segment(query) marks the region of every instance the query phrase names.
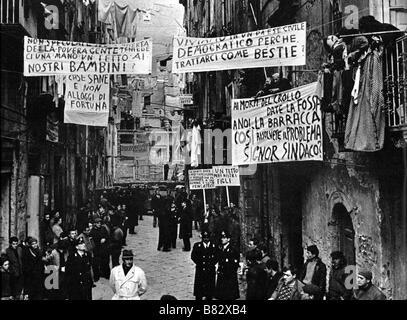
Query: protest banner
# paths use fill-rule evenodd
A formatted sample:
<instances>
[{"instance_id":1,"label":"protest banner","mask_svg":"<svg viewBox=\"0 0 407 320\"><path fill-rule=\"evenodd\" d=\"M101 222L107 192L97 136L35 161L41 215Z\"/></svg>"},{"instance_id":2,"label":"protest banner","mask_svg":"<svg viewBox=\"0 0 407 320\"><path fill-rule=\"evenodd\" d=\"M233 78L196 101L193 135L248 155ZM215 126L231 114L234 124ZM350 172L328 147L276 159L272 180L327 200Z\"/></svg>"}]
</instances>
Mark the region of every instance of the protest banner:
<instances>
[{"instance_id":1,"label":"protest banner","mask_svg":"<svg viewBox=\"0 0 407 320\"><path fill-rule=\"evenodd\" d=\"M306 22L239 34L222 37L212 38L194 38L178 36L174 37L173 48L173 60L172 73L178 73L213 71L235 69L280 66L288 66L305 65L306 61Z\"/></svg>"},{"instance_id":2,"label":"protest banner","mask_svg":"<svg viewBox=\"0 0 407 320\"><path fill-rule=\"evenodd\" d=\"M215 185L214 176L212 169L197 169L195 170L190 170L188 171L189 177L189 185L191 190L204 189L215 189Z\"/></svg>"},{"instance_id":3,"label":"protest banner","mask_svg":"<svg viewBox=\"0 0 407 320\"><path fill-rule=\"evenodd\" d=\"M181 106L180 100L180 96L178 96L174 97L169 95L165 95L165 105L169 107L180 108Z\"/></svg>"},{"instance_id":4,"label":"protest banner","mask_svg":"<svg viewBox=\"0 0 407 320\"><path fill-rule=\"evenodd\" d=\"M239 172L239 168L236 166L215 166L212 168L213 172L215 181L215 186L240 186Z\"/></svg>"},{"instance_id":5,"label":"protest banner","mask_svg":"<svg viewBox=\"0 0 407 320\"><path fill-rule=\"evenodd\" d=\"M138 144L127 144L123 143L121 144L120 145L120 156L123 157L130 157L135 159L136 160L148 160L149 152L149 147L148 143Z\"/></svg>"},{"instance_id":6,"label":"protest banner","mask_svg":"<svg viewBox=\"0 0 407 320\"><path fill-rule=\"evenodd\" d=\"M119 44L110 44L106 45L65 41L37 39L24 36L24 76L40 76L75 73L76 74L147 74L151 73L152 59L152 39L147 39L131 43Z\"/></svg>"},{"instance_id":7,"label":"protest banner","mask_svg":"<svg viewBox=\"0 0 407 320\"><path fill-rule=\"evenodd\" d=\"M239 172L239 168L236 166L216 166L212 168L214 176L215 182L215 186L226 186L227 201L229 207L230 205L229 186L240 186Z\"/></svg>"},{"instance_id":8,"label":"protest banner","mask_svg":"<svg viewBox=\"0 0 407 320\"><path fill-rule=\"evenodd\" d=\"M109 109L109 99L110 95L109 86L109 75L75 75L71 74L66 76L65 106L64 115L64 123L70 123L84 125L107 127L108 123Z\"/></svg>"},{"instance_id":9,"label":"protest banner","mask_svg":"<svg viewBox=\"0 0 407 320\"><path fill-rule=\"evenodd\" d=\"M232 165L244 165L275 162L318 160L323 161L322 134L322 124L319 98L316 94L317 82L279 93L258 98L242 99L232 99Z\"/></svg>"},{"instance_id":10,"label":"protest banner","mask_svg":"<svg viewBox=\"0 0 407 320\"><path fill-rule=\"evenodd\" d=\"M202 189L204 204L204 210L206 215L206 198L205 189L215 189L215 184L213 170L211 169L196 169L194 170L190 170L188 171L189 181L189 186L191 190L193 190Z\"/></svg>"},{"instance_id":11,"label":"protest banner","mask_svg":"<svg viewBox=\"0 0 407 320\"><path fill-rule=\"evenodd\" d=\"M187 105L192 105L193 103L193 95L191 94L183 94L181 95L180 96L180 102L182 106Z\"/></svg>"}]
</instances>

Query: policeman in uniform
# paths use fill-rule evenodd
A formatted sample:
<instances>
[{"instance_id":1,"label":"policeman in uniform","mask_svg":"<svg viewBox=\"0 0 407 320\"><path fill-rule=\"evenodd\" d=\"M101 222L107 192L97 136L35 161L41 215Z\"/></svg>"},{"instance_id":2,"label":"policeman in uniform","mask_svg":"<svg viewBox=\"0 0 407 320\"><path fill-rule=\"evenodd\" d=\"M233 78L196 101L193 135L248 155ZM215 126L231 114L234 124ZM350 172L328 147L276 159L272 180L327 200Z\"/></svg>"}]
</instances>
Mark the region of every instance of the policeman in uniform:
<instances>
[{"instance_id":1,"label":"policeman in uniform","mask_svg":"<svg viewBox=\"0 0 407 320\"><path fill-rule=\"evenodd\" d=\"M68 294L69 300L92 300L92 286L93 284L91 272L91 260L90 256L86 251L86 245L83 239L79 238L80 239L75 240L75 246L76 250L69 256L66 265L66 277L68 288Z\"/></svg>"},{"instance_id":2,"label":"policeman in uniform","mask_svg":"<svg viewBox=\"0 0 407 320\"><path fill-rule=\"evenodd\" d=\"M231 246L230 242L231 238L227 231L221 231L221 243L217 253L218 268L217 273L217 279L215 293L215 298L222 300L234 300L240 297L239 291L238 278L237 272L239 265L239 260L240 258L239 253L236 249Z\"/></svg>"},{"instance_id":3,"label":"policeman in uniform","mask_svg":"<svg viewBox=\"0 0 407 320\"><path fill-rule=\"evenodd\" d=\"M196 265L195 279L194 286L194 295L196 298L196 300L200 300L204 297L208 300L212 300L214 293L215 285L216 271L215 267L217 262L216 250L216 246L210 240L210 236L208 230L203 230L201 236L202 234L202 241L194 244L193 249L191 254L191 258Z\"/></svg>"}]
</instances>

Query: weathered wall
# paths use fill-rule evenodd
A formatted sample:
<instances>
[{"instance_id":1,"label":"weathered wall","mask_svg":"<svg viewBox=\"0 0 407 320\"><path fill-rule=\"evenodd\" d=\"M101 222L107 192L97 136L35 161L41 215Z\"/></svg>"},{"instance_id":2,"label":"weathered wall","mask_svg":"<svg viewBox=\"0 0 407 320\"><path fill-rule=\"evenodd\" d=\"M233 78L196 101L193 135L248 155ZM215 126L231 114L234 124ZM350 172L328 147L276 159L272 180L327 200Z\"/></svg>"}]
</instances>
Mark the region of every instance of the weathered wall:
<instances>
[{"instance_id":1,"label":"weathered wall","mask_svg":"<svg viewBox=\"0 0 407 320\"><path fill-rule=\"evenodd\" d=\"M308 177L309 181L304 187L305 191L302 198L302 209L303 247L313 244L318 246L322 260L330 267L330 255L332 251L338 250L337 231L332 223L334 221L333 210L335 204L340 203L344 205L351 217L355 234L355 243L356 265L370 268L373 273L374 283L383 289L390 298L401 299L406 298L406 289L404 284L406 277L405 272L406 251L402 247L404 230L407 223L400 220L401 212L401 172L398 166L394 167L394 172L399 172L399 176L386 176L383 171L375 172L370 169L359 164L352 166L349 162L349 156L347 166L342 164L336 165L325 165Z\"/></svg>"}]
</instances>

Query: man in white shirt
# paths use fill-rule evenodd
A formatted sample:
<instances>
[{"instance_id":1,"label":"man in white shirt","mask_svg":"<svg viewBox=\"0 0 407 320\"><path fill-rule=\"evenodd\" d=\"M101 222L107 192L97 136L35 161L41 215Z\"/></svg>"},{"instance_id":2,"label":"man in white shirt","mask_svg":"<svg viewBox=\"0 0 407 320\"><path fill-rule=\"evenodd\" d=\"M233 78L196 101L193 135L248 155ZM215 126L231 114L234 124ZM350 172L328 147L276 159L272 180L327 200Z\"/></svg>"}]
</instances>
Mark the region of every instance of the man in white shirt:
<instances>
[{"instance_id":1,"label":"man in white shirt","mask_svg":"<svg viewBox=\"0 0 407 320\"><path fill-rule=\"evenodd\" d=\"M146 292L147 284L145 273L142 269L138 267L133 264L133 258L134 256L131 250L123 250L122 256L123 264L115 267L111 270L110 281L110 285L114 293L112 300L140 300L140 296Z\"/></svg>"}]
</instances>

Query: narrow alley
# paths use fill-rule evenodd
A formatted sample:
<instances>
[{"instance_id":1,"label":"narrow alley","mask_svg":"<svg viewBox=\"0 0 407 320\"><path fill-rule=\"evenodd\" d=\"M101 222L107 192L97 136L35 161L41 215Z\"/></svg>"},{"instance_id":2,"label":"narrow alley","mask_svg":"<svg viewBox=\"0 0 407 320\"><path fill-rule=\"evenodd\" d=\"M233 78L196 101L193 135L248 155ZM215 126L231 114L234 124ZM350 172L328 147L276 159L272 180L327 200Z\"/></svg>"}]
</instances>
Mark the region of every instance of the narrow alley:
<instances>
[{"instance_id":1,"label":"narrow alley","mask_svg":"<svg viewBox=\"0 0 407 320\"><path fill-rule=\"evenodd\" d=\"M191 253L182 251L182 240L177 239L177 248L167 252L157 251L158 231L158 227L153 229L153 221L152 216L145 216L143 220L139 221L139 225L136 228L137 234L133 235L129 234L127 238L127 245L124 249L132 249L135 256L134 259L134 264L142 269L146 274L148 286L147 291L141 298L143 300L159 300L162 295L166 294L175 296L178 300L190 300L194 299L193 292L193 286L195 266L190 257ZM101 278L97 283L93 291L93 300L109 300L114 296L107 279ZM199 232L193 230L192 244L199 240Z\"/></svg>"}]
</instances>

